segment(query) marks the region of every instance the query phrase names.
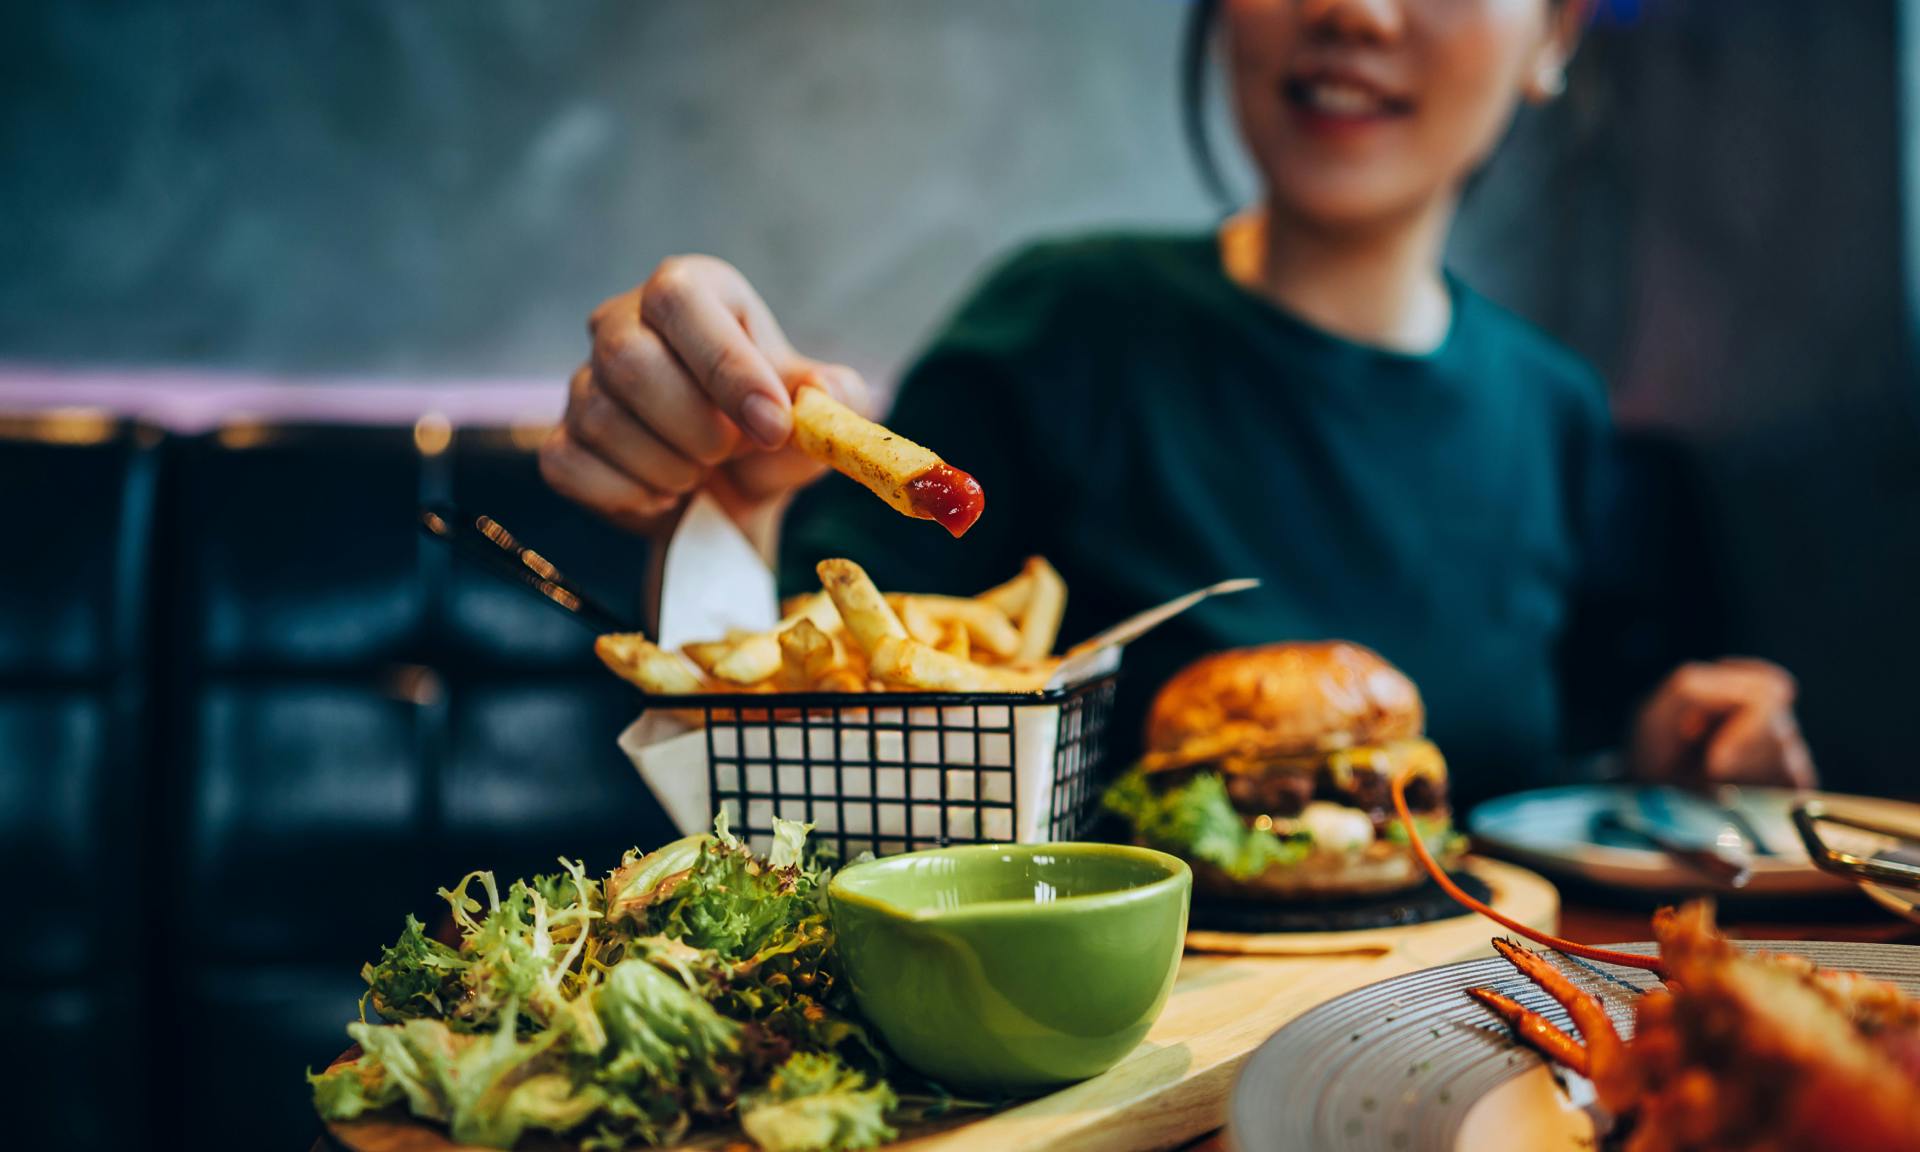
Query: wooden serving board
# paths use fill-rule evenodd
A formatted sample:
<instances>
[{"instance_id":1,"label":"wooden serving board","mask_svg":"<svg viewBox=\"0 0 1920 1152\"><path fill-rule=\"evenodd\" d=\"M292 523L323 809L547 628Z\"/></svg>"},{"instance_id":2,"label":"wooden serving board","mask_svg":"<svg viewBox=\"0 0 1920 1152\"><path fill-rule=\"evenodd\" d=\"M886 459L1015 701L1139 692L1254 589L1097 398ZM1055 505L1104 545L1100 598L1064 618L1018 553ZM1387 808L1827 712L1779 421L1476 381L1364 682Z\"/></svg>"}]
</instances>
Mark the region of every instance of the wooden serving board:
<instances>
[{"instance_id":1,"label":"wooden serving board","mask_svg":"<svg viewBox=\"0 0 1920 1152\"><path fill-rule=\"evenodd\" d=\"M1483 918L1470 915L1418 925L1351 933L1252 938L1288 948L1287 955L1187 954L1171 997L1144 1043L1103 1075L990 1115L905 1131L889 1152L997 1152L1009 1148L1041 1152L1147 1152L1179 1145L1224 1125L1232 1082L1251 1051L1297 1014L1348 991L1399 974L1492 953L1489 942L1499 928ZM1497 909L1526 924L1551 932L1558 922L1558 892L1544 878L1512 865L1474 857L1466 866L1490 885ZM481 1152L452 1143L435 1127L402 1118L380 1117L327 1126L334 1140L353 1152ZM683 1148L728 1148L741 1138L715 1134ZM522 1150L566 1147L527 1141Z\"/></svg>"}]
</instances>

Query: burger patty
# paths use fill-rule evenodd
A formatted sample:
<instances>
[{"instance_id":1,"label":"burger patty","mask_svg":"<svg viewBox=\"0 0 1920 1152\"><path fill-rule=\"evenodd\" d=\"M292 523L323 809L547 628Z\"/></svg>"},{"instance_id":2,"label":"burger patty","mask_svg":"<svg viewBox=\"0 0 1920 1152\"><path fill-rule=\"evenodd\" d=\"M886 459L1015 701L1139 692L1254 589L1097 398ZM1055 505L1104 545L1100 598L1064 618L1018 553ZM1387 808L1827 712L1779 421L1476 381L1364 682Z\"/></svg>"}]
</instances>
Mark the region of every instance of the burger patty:
<instances>
[{"instance_id":1,"label":"burger patty","mask_svg":"<svg viewBox=\"0 0 1920 1152\"><path fill-rule=\"evenodd\" d=\"M1365 811L1379 824L1391 815L1392 803L1388 777L1374 768L1356 767L1337 775L1330 765L1323 763L1315 767L1269 766L1260 769L1222 772L1226 789L1236 809L1249 816L1297 817L1312 800L1326 801ZM1445 784L1425 776L1417 776L1407 782L1406 797L1410 810L1423 813L1437 810L1445 806Z\"/></svg>"},{"instance_id":2,"label":"burger patty","mask_svg":"<svg viewBox=\"0 0 1920 1152\"><path fill-rule=\"evenodd\" d=\"M1231 758L1225 761L1194 764L1154 773L1151 778L1158 789L1172 788L1202 772L1220 775L1233 806L1250 820L1263 816L1278 819L1297 818L1311 801L1325 801L1364 811L1380 829L1393 820L1389 772L1373 765L1404 763L1389 750L1375 747L1317 755L1258 760ZM1405 791L1410 810L1420 813L1445 812L1448 803L1445 776L1419 772L1410 778ZM1436 761L1438 754L1421 741L1417 747Z\"/></svg>"}]
</instances>

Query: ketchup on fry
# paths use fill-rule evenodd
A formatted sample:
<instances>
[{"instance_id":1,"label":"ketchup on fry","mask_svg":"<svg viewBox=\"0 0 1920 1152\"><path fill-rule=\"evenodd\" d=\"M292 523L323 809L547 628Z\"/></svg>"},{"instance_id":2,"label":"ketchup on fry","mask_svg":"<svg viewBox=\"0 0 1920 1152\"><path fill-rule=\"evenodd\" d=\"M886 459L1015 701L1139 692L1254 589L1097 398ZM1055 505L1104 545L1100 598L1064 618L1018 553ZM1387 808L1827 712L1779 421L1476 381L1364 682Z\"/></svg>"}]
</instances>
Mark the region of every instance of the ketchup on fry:
<instances>
[{"instance_id":1,"label":"ketchup on fry","mask_svg":"<svg viewBox=\"0 0 1920 1152\"><path fill-rule=\"evenodd\" d=\"M956 538L963 536L978 519L984 508L984 494L982 486L970 475L943 463L929 468L911 479L907 486L908 499L917 515L936 521Z\"/></svg>"}]
</instances>

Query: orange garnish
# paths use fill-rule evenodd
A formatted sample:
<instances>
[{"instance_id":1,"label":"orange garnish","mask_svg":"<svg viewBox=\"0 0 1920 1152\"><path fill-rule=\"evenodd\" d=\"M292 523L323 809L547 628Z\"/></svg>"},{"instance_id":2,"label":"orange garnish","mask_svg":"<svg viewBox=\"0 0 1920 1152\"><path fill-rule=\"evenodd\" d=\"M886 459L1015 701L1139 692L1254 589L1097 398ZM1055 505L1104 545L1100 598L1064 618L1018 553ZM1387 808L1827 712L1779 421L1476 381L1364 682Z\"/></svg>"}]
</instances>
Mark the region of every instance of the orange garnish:
<instances>
[{"instance_id":1,"label":"orange garnish","mask_svg":"<svg viewBox=\"0 0 1920 1152\"><path fill-rule=\"evenodd\" d=\"M1659 957L1632 954L1579 944L1541 932L1507 916L1469 894L1452 880L1429 852L1419 834L1405 796L1405 783L1411 772L1399 772L1390 779L1390 790L1396 813L1407 832L1410 844L1418 861L1439 887L1458 903L1490 919L1515 933L1544 946L1566 954L1589 960L1662 973L1664 968Z\"/></svg>"}]
</instances>

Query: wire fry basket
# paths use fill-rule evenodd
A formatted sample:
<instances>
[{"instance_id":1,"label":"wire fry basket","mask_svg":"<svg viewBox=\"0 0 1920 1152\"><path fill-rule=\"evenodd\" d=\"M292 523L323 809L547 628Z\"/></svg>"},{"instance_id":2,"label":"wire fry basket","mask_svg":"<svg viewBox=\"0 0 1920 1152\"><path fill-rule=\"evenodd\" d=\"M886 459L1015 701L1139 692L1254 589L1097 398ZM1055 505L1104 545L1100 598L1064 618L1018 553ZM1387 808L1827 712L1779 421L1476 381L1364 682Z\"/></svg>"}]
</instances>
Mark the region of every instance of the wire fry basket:
<instances>
[{"instance_id":1,"label":"wire fry basket","mask_svg":"<svg viewBox=\"0 0 1920 1152\"><path fill-rule=\"evenodd\" d=\"M814 824L813 841L847 861L865 851L881 856L945 845L1070 840L1084 834L1095 813L1118 672L1110 672L1069 686L1032 694L904 692L854 696L830 693L683 696L649 699L648 708L673 709L703 729L708 791L714 811L726 814L730 827L759 851L769 846L775 816Z\"/></svg>"}]
</instances>

